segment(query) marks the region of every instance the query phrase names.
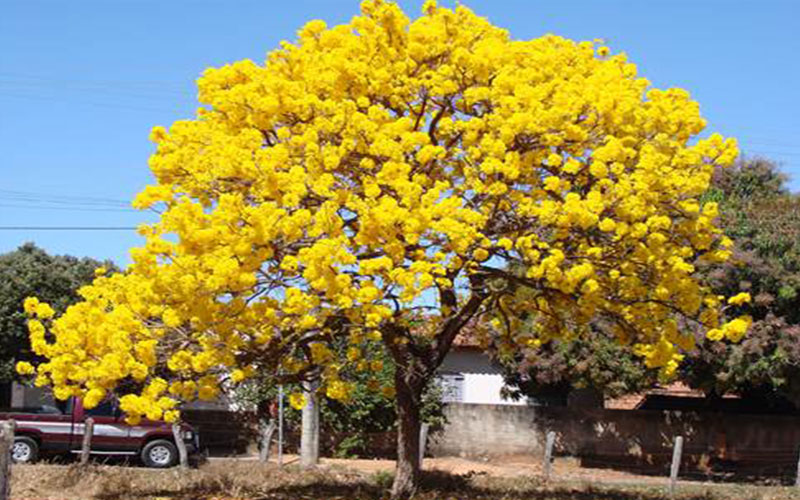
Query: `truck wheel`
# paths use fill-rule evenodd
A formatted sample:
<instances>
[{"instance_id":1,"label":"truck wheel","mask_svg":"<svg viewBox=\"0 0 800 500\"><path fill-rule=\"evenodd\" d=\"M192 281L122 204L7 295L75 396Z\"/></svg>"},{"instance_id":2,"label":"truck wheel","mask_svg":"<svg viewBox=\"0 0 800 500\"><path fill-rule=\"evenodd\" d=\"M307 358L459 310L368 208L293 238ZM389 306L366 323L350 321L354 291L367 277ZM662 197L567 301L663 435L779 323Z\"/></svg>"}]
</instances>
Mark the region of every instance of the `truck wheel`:
<instances>
[{"instance_id":1,"label":"truck wheel","mask_svg":"<svg viewBox=\"0 0 800 500\"><path fill-rule=\"evenodd\" d=\"M169 468L176 464L178 456L177 448L173 443L167 440L155 440L146 444L141 453L141 458L145 466L153 468Z\"/></svg>"},{"instance_id":2,"label":"truck wheel","mask_svg":"<svg viewBox=\"0 0 800 500\"><path fill-rule=\"evenodd\" d=\"M11 452L11 458L14 463L32 463L38 458L39 446L35 440L26 436L18 436L15 437Z\"/></svg>"}]
</instances>

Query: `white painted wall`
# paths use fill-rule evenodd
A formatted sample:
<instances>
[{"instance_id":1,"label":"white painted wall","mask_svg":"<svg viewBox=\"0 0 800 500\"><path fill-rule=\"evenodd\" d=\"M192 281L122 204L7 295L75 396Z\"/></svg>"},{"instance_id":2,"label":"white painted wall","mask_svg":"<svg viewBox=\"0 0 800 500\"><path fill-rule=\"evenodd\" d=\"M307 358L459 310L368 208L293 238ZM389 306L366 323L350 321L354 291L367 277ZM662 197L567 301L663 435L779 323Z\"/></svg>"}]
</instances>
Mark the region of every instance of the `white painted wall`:
<instances>
[{"instance_id":1,"label":"white painted wall","mask_svg":"<svg viewBox=\"0 0 800 500\"><path fill-rule=\"evenodd\" d=\"M498 374L486 374L464 373L464 394L463 403L480 404L521 405L526 405L525 400L518 401L502 399L501 395L501 391L505 384L502 376Z\"/></svg>"},{"instance_id":2,"label":"white painted wall","mask_svg":"<svg viewBox=\"0 0 800 500\"><path fill-rule=\"evenodd\" d=\"M474 349L454 348L446 357L439 370L440 374L460 374L463 378L461 385L461 403L478 404L526 405L526 400L517 401L503 399L500 392L504 386L501 370L495 366L484 352Z\"/></svg>"}]
</instances>

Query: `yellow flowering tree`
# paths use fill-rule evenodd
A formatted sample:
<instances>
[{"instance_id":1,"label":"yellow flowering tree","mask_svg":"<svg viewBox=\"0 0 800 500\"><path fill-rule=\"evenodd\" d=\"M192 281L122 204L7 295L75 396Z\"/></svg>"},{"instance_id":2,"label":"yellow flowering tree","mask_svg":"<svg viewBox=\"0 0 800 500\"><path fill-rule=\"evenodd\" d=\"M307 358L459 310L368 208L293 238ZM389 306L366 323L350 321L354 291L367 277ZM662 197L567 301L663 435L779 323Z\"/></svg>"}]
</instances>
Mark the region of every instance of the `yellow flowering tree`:
<instances>
[{"instance_id":1,"label":"yellow flowering tree","mask_svg":"<svg viewBox=\"0 0 800 500\"><path fill-rule=\"evenodd\" d=\"M626 58L592 42L577 43L553 35L521 42L461 5L452 11L426 1L421 18L411 22L394 3L367 0L349 24L331 28L316 20L301 28L297 43L286 42L261 65L246 60L208 71L197 81L202 104L195 118L152 131L157 150L149 162L158 184L147 188L134 200L137 207L163 206L160 221L140 229L147 243L132 251L133 263L125 273L103 274L81 292L84 300L56 319L30 320L32 347L49 361L37 367L37 384L53 386L57 397L80 395L90 407L124 382L138 389L120 397L123 410L134 420L141 417L175 419L180 401L214 397L224 388L258 374L289 382L317 377L326 396L346 402L354 386L343 375L347 366L363 371L381 369L368 355L375 343L384 345L397 365L393 387L374 388L396 398L399 434L394 496L411 493L418 477L418 434L421 391L441 363L464 324L483 314L494 319L494 332L482 340L502 354L598 328L634 349L650 365L672 373L693 339L681 329L687 321L703 325L716 337L739 338L749 320L719 325L718 313L722 300L695 277L695 263L725 261L730 243L715 226L716 205L699 203L716 165L730 164L737 155L736 143L717 136L690 142L706 125L686 91L652 89ZM342 356L331 346L343 340L350 346ZM35 315L39 308L32 299L26 308Z\"/></svg>"}]
</instances>

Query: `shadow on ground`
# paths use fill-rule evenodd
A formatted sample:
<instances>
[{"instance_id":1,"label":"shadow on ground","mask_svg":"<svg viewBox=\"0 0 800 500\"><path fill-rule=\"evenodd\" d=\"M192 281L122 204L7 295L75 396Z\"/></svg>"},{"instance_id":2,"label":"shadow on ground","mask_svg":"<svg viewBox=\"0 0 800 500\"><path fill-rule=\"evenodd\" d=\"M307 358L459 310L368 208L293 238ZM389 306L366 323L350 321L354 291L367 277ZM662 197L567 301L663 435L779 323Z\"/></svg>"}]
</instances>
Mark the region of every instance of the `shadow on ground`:
<instances>
[{"instance_id":1,"label":"shadow on ground","mask_svg":"<svg viewBox=\"0 0 800 500\"><path fill-rule=\"evenodd\" d=\"M216 476L192 483L178 492L173 489L153 488L141 489L134 494L124 484L122 489L104 487L105 491L97 496L98 500L149 499L155 497L185 500L206 500L210 498L260 500L294 500L303 499L336 500L387 500L392 478L392 474L378 473L368 477L356 476L341 472L302 471L298 469L287 475L281 470L279 481L267 481L278 484L242 485L234 477ZM421 486L414 498L420 500L456 499L485 500L652 500L668 498L663 487L630 487L610 488L588 485L547 485L537 478L498 479L482 474L457 475L443 472L431 471L424 473ZM697 493L686 492L675 497L684 500L705 500L730 498L728 492L714 495L710 490Z\"/></svg>"}]
</instances>

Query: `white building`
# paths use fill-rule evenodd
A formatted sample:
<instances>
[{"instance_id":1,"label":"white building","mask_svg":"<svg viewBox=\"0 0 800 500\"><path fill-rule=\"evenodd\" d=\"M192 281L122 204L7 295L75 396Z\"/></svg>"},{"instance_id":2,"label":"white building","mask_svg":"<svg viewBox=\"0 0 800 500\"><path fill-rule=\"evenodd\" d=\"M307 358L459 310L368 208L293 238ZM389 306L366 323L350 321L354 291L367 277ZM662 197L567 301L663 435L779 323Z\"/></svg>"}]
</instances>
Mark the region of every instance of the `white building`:
<instances>
[{"instance_id":1,"label":"white building","mask_svg":"<svg viewBox=\"0 0 800 500\"><path fill-rule=\"evenodd\" d=\"M462 344L454 346L448 354L439 370L439 379L443 389L443 401L472 404L524 405L528 403L524 398L518 401L503 398L501 391L505 385L501 370L493 363L485 352L477 347Z\"/></svg>"}]
</instances>

